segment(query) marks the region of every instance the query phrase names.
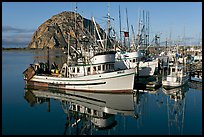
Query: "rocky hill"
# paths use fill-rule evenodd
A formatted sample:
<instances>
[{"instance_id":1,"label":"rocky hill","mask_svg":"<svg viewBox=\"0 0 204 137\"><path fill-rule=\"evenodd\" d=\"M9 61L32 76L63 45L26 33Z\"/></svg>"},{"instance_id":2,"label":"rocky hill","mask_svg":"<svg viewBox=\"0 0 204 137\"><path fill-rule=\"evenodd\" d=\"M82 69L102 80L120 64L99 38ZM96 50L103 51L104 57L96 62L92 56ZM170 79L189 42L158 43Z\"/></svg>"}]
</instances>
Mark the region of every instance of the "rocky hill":
<instances>
[{"instance_id":1,"label":"rocky hill","mask_svg":"<svg viewBox=\"0 0 204 137\"><path fill-rule=\"evenodd\" d=\"M42 24L38 28L34 33L32 37L32 39L28 46L28 48L42 48L49 47L50 49L57 48L63 48L67 46L68 38L68 34L70 34L71 38L70 40L71 44L75 44L76 42L75 36L81 42L85 35L88 41L87 44L93 43L94 41L94 25L92 21L88 19L84 18L79 14L77 12L76 17L74 12L63 12L53 16ZM97 27L101 29L99 29L101 34L105 33L103 31L97 23ZM76 18L76 24L75 21L75 16Z\"/></svg>"}]
</instances>

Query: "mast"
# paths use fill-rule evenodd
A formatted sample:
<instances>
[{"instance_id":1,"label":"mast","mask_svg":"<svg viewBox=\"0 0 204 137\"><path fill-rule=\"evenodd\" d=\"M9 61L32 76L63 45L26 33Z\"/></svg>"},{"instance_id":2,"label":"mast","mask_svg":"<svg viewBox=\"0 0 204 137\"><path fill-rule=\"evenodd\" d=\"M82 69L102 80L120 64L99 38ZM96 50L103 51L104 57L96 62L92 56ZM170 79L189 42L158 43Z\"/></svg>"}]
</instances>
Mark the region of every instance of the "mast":
<instances>
[{"instance_id":1,"label":"mast","mask_svg":"<svg viewBox=\"0 0 204 137\"><path fill-rule=\"evenodd\" d=\"M149 13L150 12L146 11L146 20L145 24L146 22L145 28L146 26L145 32L146 46L147 48L149 45L149 40L148 42L149 32Z\"/></svg>"},{"instance_id":2,"label":"mast","mask_svg":"<svg viewBox=\"0 0 204 137\"><path fill-rule=\"evenodd\" d=\"M183 42L183 46L182 55L183 59L182 57L183 61L183 67L184 65L184 48L186 44L185 39L185 25L184 27L184 31Z\"/></svg>"},{"instance_id":3,"label":"mast","mask_svg":"<svg viewBox=\"0 0 204 137\"><path fill-rule=\"evenodd\" d=\"M176 55L176 71L175 71L177 75L178 69L178 57ZM179 41L180 39L178 35L178 40L177 49L177 53L179 56L179 50L178 52L179 46L178 48L179 44Z\"/></svg>"},{"instance_id":4,"label":"mast","mask_svg":"<svg viewBox=\"0 0 204 137\"><path fill-rule=\"evenodd\" d=\"M48 73L50 69L49 66L50 66L49 63L50 65L49 60L49 46L47 46L47 59L48 69Z\"/></svg>"},{"instance_id":5,"label":"mast","mask_svg":"<svg viewBox=\"0 0 204 137\"><path fill-rule=\"evenodd\" d=\"M138 11L138 26L137 39L137 50L139 50L140 44L140 37L141 39L140 30L140 19L141 13L140 15L141 11L139 9Z\"/></svg>"},{"instance_id":6,"label":"mast","mask_svg":"<svg viewBox=\"0 0 204 137\"><path fill-rule=\"evenodd\" d=\"M76 24L77 16L76 18L77 10L77 3L74 4L76 4L75 7L75 33L76 31Z\"/></svg>"},{"instance_id":7,"label":"mast","mask_svg":"<svg viewBox=\"0 0 204 137\"><path fill-rule=\"evenodd\" d=\"M167 46L168 42L167 44L167 39L166 37L165 45L167 50Z\"/></svg>"},{"instance_id":8,"label":"mast","mask_svg":"<svg viewBox=\"0 0 204 137\"><path fill-rule=\"evenodd\" d=\"M69 67L69 56L70 48L69 50L70 44L70 34L68 32L68 43L67 48L68 46L67 51L68 54L67 55L67 64Z\"/></svg>"},{"instance_id":9,"label":"mast","mask_svg":"<svg viewBox=\"0 0 204 137\"><path fill-rule=\"evenodd\" d=\"M82 24L82 32L84 29L84 24L83 20L84 22L83 15L81 20ZM83 11L82 12L83 14Z\"/></svg>"},{"instance_id":10,"label":"mast","mask_svg":"<svg viewBox=\"0 0 204 137\"><path fill-rule=\"evenodd\" d=\"M74 28L75 32L75 47L76 45L75 50L77 54L78 44L78 35L77 22L77 1L75 4L75 30ZM76 58L75 58L77 62L77 60L78 57L76 53Z\"/></svg>"},{"instance_id":11,"label":"mast","mask_svg":"<svg viewBox=\"0 0 204 137\"><path fill-rule=\"evenodd\" d=\"M187 45L186 44L185 37L185 27L184 25L184 29L183 40L183 46Z\"/></svg>"},{"instance_id":12,"label":"mast","mask_svg":"<svg viewBox=\"0 0 204 137\"><path fill-rule=\"evenodd\" d=\"M133 41L132 39L133 43L133 47L136 48L135 45L135 37L133 25L131 25L132 29L133 36L132 37Z\"/></svg>"},{"instance_id":13,"label":"mast","mask_svg":"<svg viewBox=\"0 0 204 137\"><path fill-rule=\"evenodd\" d=\"M142 27L143 31L143 38L144 42L143 45L146 46L145 44L146 44L145 34L146 36L145 27L146 27L145 22L145 11L143 9L143 29Z\"/></svg>"},{"instance_id":14,"label":"mast","mask_svg":"<svg viewBox=\"0 0 204 137\"><path fill-rule=\"evenodd\" d=\"M128 17L127 9L126 7L126 12L127 24L128 37L128 47L130 47L129 32L129 28Z\"/></svg>"},{"instance_id":15,"label":"mast","mask_svg":"<svg viewBox=\"0 0 204 137\"><path fill-rule=\"evenodd\" d=\"M169 41L169 45L172 46L172 42L171 37L172 33L172 29L170 28ZM170 48L169 47L169 49L170 49Z\"/></svg>"},{"instance_id":16,"label":"mast","mask_svg":"<svg viewBox=\"0 0 204 137\"><path fill-rule=\"evenodd\" d=\"M107 23L107 27L106 40L105 50L107 50L108 45L108 41L110 28L110 3L108 3L108 15L107 13L108 18Z\"/></svg>"},{"instance_id":17,"label":"mast","mask_svg":"<svg viewBox=\"0 0 204 137\"><path fill-rule=\"evenodd\" d=\"M148 25L147 21L148 19L147 18L147 11L144 13L145 15L145 44L147 48L147 23ZM145 14L145 13L146 13L146 14Z\"/></svg>"},{"instance_id":18,"label":"mast","mask_svg":"<svg viewBox=\"0 0 204 137\"><path fill-rule=\"evenodd\" d=\"M93 22L95 26L96 31L99 38L99 40L104 51L104 44L103 43L100 35L95 21L93 16L92 18Z\"/></svg>"},{"instance_id":19,"label":"mast","mask_svg":"<svg viewBox=\"0 0 204 137\"><path fill-rule=\"evenodd\" d=\"M150 21L149 11L147 11L147 44L149 47L149 19Z\"/></svg>"},{"instance_id":20,"label":"mast","mask_svg":"<svg viewBox=\"0 0 204 137\"><path fill-rule=\"evenodd\" d=\"M119 6L119 23L120 35L120 43L122 43L122 39L121 28L121 19L120 8L120 4Z\"/></svg>"}]
</instances>

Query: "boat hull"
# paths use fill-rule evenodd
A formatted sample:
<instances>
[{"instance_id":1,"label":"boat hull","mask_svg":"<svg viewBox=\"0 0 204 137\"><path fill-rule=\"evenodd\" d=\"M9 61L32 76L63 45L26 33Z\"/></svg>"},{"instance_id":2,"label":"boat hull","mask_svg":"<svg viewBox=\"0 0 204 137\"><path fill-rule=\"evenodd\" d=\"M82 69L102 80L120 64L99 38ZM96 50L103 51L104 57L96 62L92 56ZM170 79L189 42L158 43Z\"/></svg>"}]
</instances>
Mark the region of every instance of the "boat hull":
<instances>
[{"instance_id":1,"label":"boat hull","mask_svg":"<svg viewBox=\"0 0 204 137\"><path fill-rule=\"evenodd\" d=\"M163 88L167 89L171 89L180 87L184 85L188 82L188 76L185 77L184 76L181 82L175 82L164 80L162 80L162 84Z\"/></svg>"},{"instance_id":2,"label":"boat hull","mask_svg":"<svg viewBox=\"0 0 204 137\"><path fill-rule=\"evenodd\" d=\"M34 75L30 80L25 82L29 85L32 85L39 86L56 88L63 89L79 90L84 91L106 92L132 92L133 90L134 83L135 69L129 69L127 70L123 70L111 72L100 74L90 75L79 77L66 78L49 76L43 75Z\"/></svg>"},{"instance_id":3,"label":"boat hull","mask_svg":"<svg viewBox=\"0 0 204 137\"><path fill-rule=\"evenodd\" d=\"M125 68L131 69L130 68L137 68L138 64L138 61L137 60L142 57L144 56L142 55L141 51L136 51L138 52L130 52L124 53L118 52L117 51L115 64L116 68L126 69ZM139 75L137 76L142 77L146 77L153 76L156 68L158 65L158 60L156 59L149 61L139 61ZM138 74L137 69L136 70L136 75Z\"/></svg>"},{"instance_id":4,"label":"boat hull","mask_svg":"<svg viewBox=\"0 0 204 137\"><path fill-rule=\"evenodd\" d=\"M158 65L158 61L157 60L153 60L153 61L144 62L140 62L139 66L140 68L139 72L139 76L142 77L153 76L155 72L155 70Z\"/></svg>"},{"instance_id":5,"label":"boat hull","mask_svg":"<svg viewBox=\"0 0 204 137\"><path fill-rule=\"evenodd\" d=\"M139 77L146 77L153 76L155 72L157 65L158 67L158 62L157 60L153 60L153 61L144 62L140 62L139 65ZM138 72L137 74L137 62L129 62L128 58L127 60L120 60L115 62L116 69L117 68L126 69L126 68L130 69L131 68L135 68L135 73L137 77Z\"/></svg>"}]
</instances>

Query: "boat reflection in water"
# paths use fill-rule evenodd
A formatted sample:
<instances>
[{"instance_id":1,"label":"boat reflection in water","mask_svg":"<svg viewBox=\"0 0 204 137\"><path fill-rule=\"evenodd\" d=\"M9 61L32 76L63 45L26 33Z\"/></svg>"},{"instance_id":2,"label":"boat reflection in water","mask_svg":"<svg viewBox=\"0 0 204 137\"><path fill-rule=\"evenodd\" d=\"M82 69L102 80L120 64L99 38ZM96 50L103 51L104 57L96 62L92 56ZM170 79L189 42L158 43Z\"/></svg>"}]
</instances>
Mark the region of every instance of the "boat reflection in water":
<instances>
[{"instance_id":1,"label":"boat reflection in water","mask_svg":"<svg viewBox=\"0 0 204 137\"><path fill-rule=\"evenodd\" d=\"M167 108L168 122L168 126L169 134L183 134L184 119L185 111L185 101L186 103L185 96L186 94L189 89L189 87L187 86L183 86L178 88L167 90L163 88L162 90L167 96Z\"/></svg>"},{"instance_id":2,"label":"boat reflection in water","mask_svg":"<svg viewBox=\"0 0 204 137\"><path fill-rule=\"evenodd\" d=\"M92 130L103 130L110 129L116 126L117 122L114 115L119 114L125 116L131 116L135 117L135 113L134 109L135 107L134 103L136 98L136 96L132 94L124 94L98 93L86 92L62 90L46 89L41 89L34 87L30 88L26 87L25 94L24 98L29 102L31 106L35 104L41 104L44 102L48 102L48 112L50 109L50 99L59 100L64 111L67 115L67 121L66 121L64 134L92 134Z\"/></svg>"}]
</instances>

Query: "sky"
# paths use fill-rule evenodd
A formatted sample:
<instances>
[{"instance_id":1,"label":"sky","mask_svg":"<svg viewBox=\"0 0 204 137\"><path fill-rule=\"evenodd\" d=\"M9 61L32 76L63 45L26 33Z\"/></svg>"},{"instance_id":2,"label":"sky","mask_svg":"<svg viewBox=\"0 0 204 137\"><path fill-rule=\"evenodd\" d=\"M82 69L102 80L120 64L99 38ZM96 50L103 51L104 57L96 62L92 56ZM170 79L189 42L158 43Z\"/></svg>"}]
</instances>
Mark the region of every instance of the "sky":
<instances>
[{"instance_id":1,"label":"sky","mask_svg":"<svg viewBox=\"0 0 204 137\"><path fill-rule=\"evenodd\" d=\"M54 15L58 14L64 11L74 11L76 3L77 5L77 12L87 19L91 19L92 15L94 17L97 23L99 23L104 30L106 26L106 18L108 11L108 6L110 3L110 16L115 19L110 23L116 31L119 37L119 6L120 6L122 30L127 30L127 24L126 7L127 9L129 26L133 25L135 34L137 32L138 26L138 14L140 10L148 11L150 15L150 22L149 20L150 28L150 42L155 34L159 34L161 42L166 40L170 38L175 41L185 36L186 41L190 43L196 42L197 44L202 38L202 2L76 2L78 3L72 2L2 2L2 47L27 47L27 45L31 40L33 34L42 23L49 19Z\"/></svg>"}]
</instances>

